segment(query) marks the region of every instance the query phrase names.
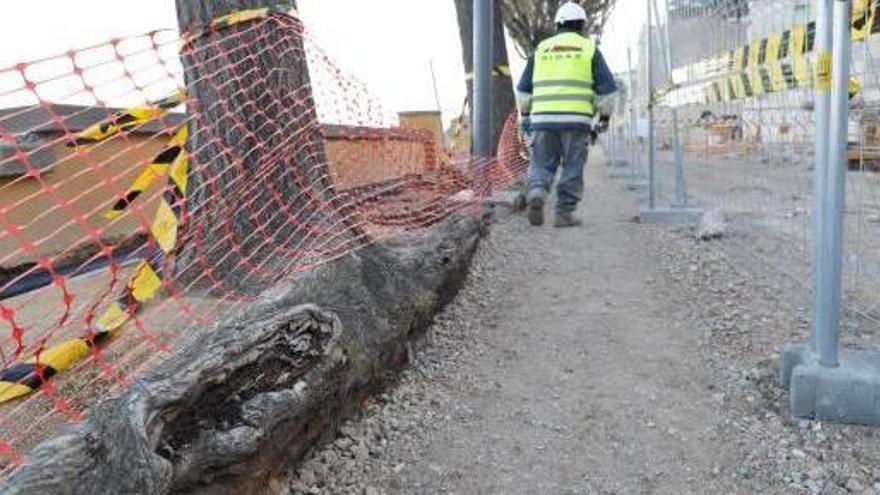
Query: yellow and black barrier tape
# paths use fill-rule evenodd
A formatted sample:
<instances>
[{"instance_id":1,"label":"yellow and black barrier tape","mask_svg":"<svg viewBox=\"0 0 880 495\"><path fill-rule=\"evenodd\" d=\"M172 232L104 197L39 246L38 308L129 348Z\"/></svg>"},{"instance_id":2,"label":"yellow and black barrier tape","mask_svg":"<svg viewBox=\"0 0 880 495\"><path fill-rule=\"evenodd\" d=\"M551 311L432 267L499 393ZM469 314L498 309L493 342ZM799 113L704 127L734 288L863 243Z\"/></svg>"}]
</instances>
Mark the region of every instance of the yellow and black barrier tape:
<instances>
[{"instance_id":1,"label":"yellow and black barrier tape","mask_svg":"<svg viewBox=\"0 0 880 495\"><path fill-rule=\"evenodd\" d=\"M162 153L165 167L164 173L168 175L168 183L159 203L150 228L150 234L159 249L153 249L137 267L130 278L122 297L108 307L98 320L96 325L98 335L105 333L111 334L123 326L157 295L162 286L163 263L177 249L178 232L183 223L185 203L188 184L189 162L185 147L188 136L187 126L183 126L175 134L166 150Z\"/></svg>"},{"instance_id":2,"label":"yellow and black barrier tape","mask_svg":"<svg viewBox=\"0 0 880 495\"><path fill-rule=\"evenodd\" d=\"M27 395L40 388L45 381L83 359L90 353L91 343L85 339L70 339L40 353L34 358L22 363L17 364L0 372L0 404Z\"/></svg>"},{"instance_id":3,"label":"yellow and black barrier tape","mask_svg":"<svg viewBox=\"0 0 880 495\"><path fill-rule=\"evenodd\" d=\"M152 301L162 288L162 263L165 257L154 250L147 258L139 263L130 277L127 283L122 296L117 300L111 303L98 319L95 324L95 335L103 339L111 336L124 325L141 310L143 306Z\"/></svg>"},{"instance_id":4,"label":"yellow and black barrier tape","mask_svg":"<svg viewBox=\"0 0 880 495\"><path fill-rule=\"evenodd\" d=\"M108 220L116 219L146 190L159 178L166 176L173 167L181 161L188 160L184 147L187 137L187 127L183 126L176 131L174 136L169 143L159 155L155 157L137 177L129 188L124 197L119 199L104 216Z\"/></svg>"},{"instance_id":5,"label":"yellow and black barrier tape","mask_svg":"<svg viewBox=\"0 0 880 495\"><path fill-rule=\"evenodd\" d=\"M826 92L830 90L832 78L832 60L831 51L824 50L816 54L814 77L815 82L814 87L817 91Z\"/></svg>"},{"instance_id":6,"label":"yellow and black barrier tape","mask_svg":"<svg viewBox=\"0 0 880 495\"><path fill-rule=\"evenodd\" d=\"M128 199L134 191L142 192L147 181L151 182L159 175L153 175L147 180L145 173L168 175L168 182L149 230L153 240L146 255L138 264L129 278L120 297L110 303L96 320L92 331L85 337L66 340L47 349L38 351L35 357L25 362L16 364L0 371L0 404L25 396L38 390L52 377L86 358L94 346L109 340L159 294L163 286L162 274L165 268L165 263L178 247L178 232L183 224L185 203L188 184L189 162L185 147L188 136L187 126L182 126L173 136L163 153L148 165L148 170L138 177L129 192ZM117 211L115 207L108 215L117 215L135 199L137 195ZM172 102L173 97L162 101Z\"/></svg>"},{"instance_id":7,"label":"yellow and black barrier tape","mask_svg":"<svg viewBox=\"0 0 880 495\"><path fill-rule=\"evenodd\" d=\"M161 292L163 283L162 276L164 262L177 250L178 232L183 224L189 169L189 162L185 147L188 136L187 126L182 126L174 135L167 146L134 181L125 198L118 201L106 216L114 218L121 214L156 178L168 174L169 181L149 230L158 248L152 248L130 276L122 295L108 306L96 321L94 332L86 337L67 340L48 349L39 351L36 357L0 371L0 404L33 393L52 377L86 358L94 346L108 340ZM166 112L184 102L187 95L182 91L149 105L120 112L104 122L96 124L77 134L73 146L97 143L160 117ZM216 19L206 28L197 30L185 36L182 42L187 43L202 35L208 30L225 28L236 24L264 18L276 13L298 18L296 10L265 8L236 12Z\"/></svg>"},{"instance_id":8,"label":"yellow and black barrier tape","mask_svg":"<svg viewBox=\"0 0 880 495\"><path fill-rule=\"evenodd\" d=\"M511 77L511 72L510 68L507 63L500 63L493 66L491 74L495 77ZM467 81L471 81L473 78L473 72L468 72L465 77Z\"/></svg>"},{"instance_id":9,"label":"yellow and black barrier tape","mask_svg":"<svg viewBox=\"0 0 880 495\"><path fill-rule=\"evenodd\" d=\"M299 12L295 9L277 6L236 11L213 19L209 24L197 27L191 29L181 37L181 46L185 47L194 41L212 32L228 28L240 24L265 19L274 14L282 15L296 19L299 19Z\"/></svg>"},{"instance_id":10,"label":"yellow and black barrier tape","mask_svg":"<svg viewBox=\"0 0 880 495\"><path fill-rule=\"evenodd\" d=\"M831 54L814 52L815 22L796 25L787 30L738 46L726 53L677 69L678 74L687 74L684 79L673 77L674 84L658 87L656 99L661 100L680 91L702 93L701 100L710 103L742 99L800 88L810 88L826 92L830 87ZM853 41L862 41L880 32L880 17L876 14L880 5L880 0L854 0L852 10L851 33ZM689 85L686 79L693 79L698 82Z\"/></svg>"},{"instance_id":11,"label":"yellow and black barrier tape","mask_svg":"<svg viewBox=\"0 0 880 495\"><path fill-rule=\"evenodd\" d=\"M110 339L116 331L123 327L140 308L154 298L161 288L162 282L157 270L152 267L151 261L143 260L138 266L127 284L123 297L111 303L96 323L96 331L86 337L70 339L44 350L40 350L35 357L25 362L17 364L0 371L0 403L7 402L27 395L41 388L46 381L84 359L91 353L93 347Z\"/></svg>"},{"instance_id":12,"label":"yellow and black barrier tape","mask_svg":"<svg viewBox=\"0 0 880 495\"><path fill-rule=\"evenodd\" d=\"M76 134L72 142L68 143L69 147L81 146L100 143L122 132L129 131L161 117L170 110L185 102L186 92L180 91L175 94L144 106L128 109L114 114L106 120L95 124Z\"/></svg>"},{"instance_id":13,"label":"yellow and black barrier tape","mask_svg":"<svg viewBox=\"0 0 880 495\"><path fill-rule=\"evenodd\" d=\"M879 20L876 15L877 2L870 0L853 0L852 5L851 30L851 37L853 41L858 41L865 40L871 34L876 32L877 25Z\"/></svg>"}]
</instances>

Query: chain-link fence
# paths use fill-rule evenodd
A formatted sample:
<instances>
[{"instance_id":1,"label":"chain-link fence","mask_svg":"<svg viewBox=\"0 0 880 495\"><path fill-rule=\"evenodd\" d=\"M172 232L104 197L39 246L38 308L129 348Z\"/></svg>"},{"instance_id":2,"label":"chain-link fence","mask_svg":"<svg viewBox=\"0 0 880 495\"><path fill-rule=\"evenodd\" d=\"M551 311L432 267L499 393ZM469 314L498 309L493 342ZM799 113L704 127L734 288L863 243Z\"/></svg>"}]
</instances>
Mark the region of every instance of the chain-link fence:
<instances>
[{"instance_id":1,"label":"chain-link fence","mask_svg":"<svg viewBox=\"0 0 880 495\"><path fill-rule=\"evenodd\" d=\"M815 305L811 297L814 288L824 286L816 277L822 271L813 264L822 262L822 240L833 238L813 212L833 215L833 197L823 184L833 183L835 159L817 160L828 149L845 145L845 192L843 212L841 338L843 347L871 348L877 345L880 326L880 74L880 19L877 2L850 2L851 72L846 79L847 138L835 137L831 121L842 112L829 113L832 78L831 35L830 21L824 25L822 9L831 5L801 0L733 0L677 2L672 6L646 1L654 25L642 29L639 45L633 48L633 69L622 76L632 94L618 105L614 130L615 154L630 164L628 177L649 176L650 149L649 100L653 105L655 148L653 191L657 206L680 208L683 190L688 204L723 212L728 224L724 242L718 244L742 270L786 281L799 289L807 316Z\"/></svg>"}]
</instances>

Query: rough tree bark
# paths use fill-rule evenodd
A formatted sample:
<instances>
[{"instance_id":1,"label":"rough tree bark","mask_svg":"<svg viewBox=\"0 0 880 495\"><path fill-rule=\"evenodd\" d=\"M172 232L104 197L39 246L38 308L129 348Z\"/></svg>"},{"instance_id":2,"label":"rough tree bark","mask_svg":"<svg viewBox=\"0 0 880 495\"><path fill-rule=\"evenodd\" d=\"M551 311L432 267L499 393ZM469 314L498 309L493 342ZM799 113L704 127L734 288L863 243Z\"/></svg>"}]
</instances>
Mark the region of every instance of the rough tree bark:
<instances>
[{"instance_id":1,"label":"rough tree bark","mask_svg":"<svg viewBox=\"0 0 880 495\"><path fill-rule=\"evenodd\" d=\"M409 358L410 340L420 336L435 313L452 298L464 280L483 229L476 217L450 219L430 229L362 249L356 253L286 281L265 292L241 317L216 327L137 380L124 394L93 407L84 421L43 442L28 454L25 464L0 484L0 493L8 495L40 494L45 495L77 494L92 495L192 493L219 494L261 493L318 440L331 434L342 419L360 405L365 395L392 377Z\"/></svg>"},{"instance_id":2,"label":"rough tree bark","mask_svg":"<svg viewBox=\"0 0 880 495\"><path fill-rule=\"evenodd\" d=\"M409 360L410 340L420 335L440 308L450 301L464 280L484 227L475 217L453 217L433 227L365 247L345 257L271 285L236 318L205 330L134 382L126 391L91 408L85 421L57 433L31 451L22 466L0 483L0 494L73 494L262 493L269 483L362 402L363 397ZM235 154L252 146L274 152L283 136L263 133L273 116L282 119L285 102L315 123L313 101L301 94L309 76L301 52L257 50L240 56L236 44L252 51L262 40L253 33L231 38L205 37L184 55L192 112L201 116L192 124L193 138L188 145L198 164L192 177L196 219L214 220L224 205L209 205L211 186L233 195L235 177L226 167L237 167L250 175L278 156L269 153ZM183 29L240 8L261 7L265 0L203 1L177 0ZM271 165L293 168L313 165L317 169L299 171L319 184L327 164L315 154L320 133L308 129L312 150L293 150L291 162ZM312 205L298 202L303 185L295 179L274 177L262 187L277 187L293 208L319 215ZM286 25L261 33L278 46L291 42ZM253 227L253 216L235 216L236 236ZM235 67L249 69L246 85L236 77ZM219 50L226 54L222 60L203 57ZM286 91L301 91L296 99L284 100ZM259 248L248 244L238 247L259 255ZM329 185L323 201L332 201Z\"/></svg>"},{"instance_id":3,"label":"rough tree bark","mask_svg":"<svg viewBox=\"0 0 880 495\"><path fill-rule=\"evenodd\" d=\"M504 75L493 69L492 88L492 131L493 153L497 151L499 140L506 120L509 114L514 111L516 104L513 89L513 82L510 75ZM468 75L473 75L473 0L455 0L465 70ZM494 5L493 44L493 67L508 67L508 56L500 0L495 0ZM473 102L473 81L470 76L467 80L467 94L468 102Z\"/></svg>"},{"instance_id":4,"label":"rough tree bark","mask_svg":"<svg viewBox=\"0 0 880 495\"><path fill-rule=\"evenodd\" d=\"M192 161L188 209L191 216L178 266L184 267L180 281L203 278L206 270L223 279L223 290L255 294L275 281L270 274L284 272L272 265L291 261L277 252L293 250L318 257L323 253L308 251L328 236L353 248L359 245L363 234L344 219L347 213L338 201L324 151L322 132L315 108L300 26L297 22L260 20L203 33L181 50L192 118L187 146ZM192 33L219 17L237 11L259 8L296 9L296 0L175 0L181 32ZM257 275L252 266L263 266Z\"/></svg>"}]
</instances>

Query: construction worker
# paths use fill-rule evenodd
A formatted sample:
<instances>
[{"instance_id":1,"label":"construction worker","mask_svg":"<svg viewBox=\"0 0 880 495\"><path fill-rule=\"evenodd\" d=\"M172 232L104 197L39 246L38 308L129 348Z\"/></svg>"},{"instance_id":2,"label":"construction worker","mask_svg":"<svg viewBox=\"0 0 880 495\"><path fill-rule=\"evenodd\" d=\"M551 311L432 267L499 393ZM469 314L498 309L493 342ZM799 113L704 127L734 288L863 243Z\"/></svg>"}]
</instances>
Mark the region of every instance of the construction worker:
<instances>
[{"instance_id":1,"label":"construction worker","mask_svg":"<svg viewBox=\"0 0 880 495\"><path fill-rule=\"evenodd\" d=\"M531 224L537 226L544 224L544 206L558 167L563 166L557 189L556 227L573 227L582 223L573 215L584 192L584 168L588 154L588 146L593 118L597 110L596 96L611 94L617 90L613 77L595 43L583 34L587 18L586 12L578 3L568 2L560 7L555 19L557 34L541 42L529 60L517 88L521 107L529 114L528 128L532 135L532 156L528 179L528 217Z\"/></svg>"}]
</instances>

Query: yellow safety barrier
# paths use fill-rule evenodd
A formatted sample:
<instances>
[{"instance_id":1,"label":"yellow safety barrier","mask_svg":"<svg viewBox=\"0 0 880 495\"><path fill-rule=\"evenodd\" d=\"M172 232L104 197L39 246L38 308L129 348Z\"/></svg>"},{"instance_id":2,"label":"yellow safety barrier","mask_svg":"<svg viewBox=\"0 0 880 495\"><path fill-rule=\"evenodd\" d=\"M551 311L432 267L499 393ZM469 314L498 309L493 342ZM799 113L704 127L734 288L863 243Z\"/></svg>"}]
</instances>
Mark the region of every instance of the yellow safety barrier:
<instances>
[{"instance_id":1,"label":"yellow safety barrier","mask_svg":"<svg viewBox=\"0 0 880 495\"><path fill-rule=\"evenodd\" d=\"M815 23L811 22L806 25L793 25L791 29L749 42L711 61L720 59L727 69L720 74L716 71L717 64L707 64L705 60L684 67L680 72L696 79L710 79L697 87L707 102L734 100L794 89L812 87L819 91L827 91L830 87L831 54L827 52L813 53L812 34L815 30ZM854 0L852 10L852 40L865 41L873 34L880 33L880 18L876 15L878 0ZM688 87L681 80L658 87L655 96L658 100L676 89Z\"/></svg>"},{"instance_id":2,"label":"yellow safety barrier","mask_svg":"<svg viewBox=\"0 0 880 495\"><path fill-rule=\"evenodd\" d=\"M148 253L131 274L121 297L109 304L96 321L94 332L85 338L71 339L39 352L35 358L0 371L0 403L20 398L39 389L45 381L88 356L92 345L109 339L158 294L162 287L162 262L177 249L178 230L182 222L182 208L188 184L188 158L185 147L188 136L187 126L183 126L175 132L164 151L148 165L146 170L136 178L125 198L116 203L107 216L113 218L119 215L159 176L168 175L168 187L160 201L150 231L161 251ZM116 133L136 125L132 119L138 119L138 123L143 123L181 102L183 97L182 93L165 99L148 109L130 109L118 115L126 116L129 127L116 123L109 127L94 126L79 136L84 142L95 143Z\"/></svg>"},{"instance_id":3,"label":"yellow safety barrier","mask_svg":"<svg viewBox=\"0 0 880 495\"><path fill-rule=\"evenodd\" d=\"M74 141L68 146L80 146L99 143L108 139L122 132L129 131L156 119L162 116L169 110L183 103L185 99L185 92L179 92L173 95L143 107L132 108L115 114L105 121L97 123L80 132L75 136Z\"/></svg>"}]
</instances>

